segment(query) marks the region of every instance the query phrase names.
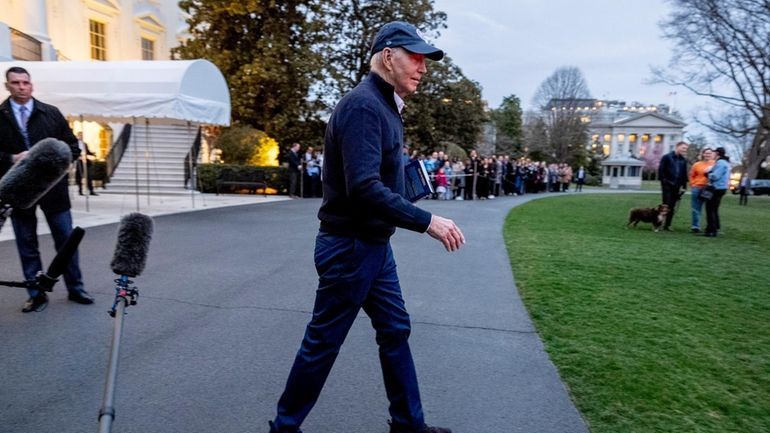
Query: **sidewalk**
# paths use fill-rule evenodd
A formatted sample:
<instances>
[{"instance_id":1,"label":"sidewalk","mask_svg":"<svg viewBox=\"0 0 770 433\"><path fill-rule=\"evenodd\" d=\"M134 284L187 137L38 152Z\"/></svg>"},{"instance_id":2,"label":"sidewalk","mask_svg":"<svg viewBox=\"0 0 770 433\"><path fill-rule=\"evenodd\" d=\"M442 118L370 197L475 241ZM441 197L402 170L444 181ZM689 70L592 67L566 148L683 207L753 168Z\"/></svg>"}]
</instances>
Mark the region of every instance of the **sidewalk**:
<instances>
[{"instance_id":1,"label":"sidewalk","mask_svg":"<svg viewBox=\"0 0 770 433\"><path fill-rule=\"evenodd\" d=\"M73 225L85 228L119 222L121 217L132 212L139 212L151 216L197 211L205 209L282 201L290 199L285 196L274 196L231 194L218 195L197 193L174 195L152 195L140 194L137 205L137 195L117 194L112 194L107 190L97 190L98 196L81 196L77 194L77 187L70 186L70 195L72 206ZM0 241L15 239L10 218L0 232ZM49 228L42 213L38 208L38 235L50 234Z\"/></svg>"}]
</instances>

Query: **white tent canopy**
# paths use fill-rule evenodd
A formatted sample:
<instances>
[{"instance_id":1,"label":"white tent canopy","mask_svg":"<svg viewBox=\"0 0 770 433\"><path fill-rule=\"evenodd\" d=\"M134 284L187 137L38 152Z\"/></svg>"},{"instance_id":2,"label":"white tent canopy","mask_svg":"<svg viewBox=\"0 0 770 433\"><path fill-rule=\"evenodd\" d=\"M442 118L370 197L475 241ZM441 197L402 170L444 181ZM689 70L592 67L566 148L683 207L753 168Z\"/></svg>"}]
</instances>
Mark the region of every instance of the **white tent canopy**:
<instances>
[{"instance_id":1,"label":"white tent canopy","mask_svg":"<svg viewBox=\"0 0 770 433\"><path fill-rule=\"evenodd\" d=\"M185 61L133 61L93 62L74 61L60 62L5 62L4 70L12 66L20 66L29 71L34 88L34 96L44 102L57 106L67 118L76 118L82 116L89 120L99 120L107 122L123 122L131 118L140 119L180 120L204 124L228 126L230 122L230 95L225 79L215 65L205 60Z\"/></svg>"}]
</instances>

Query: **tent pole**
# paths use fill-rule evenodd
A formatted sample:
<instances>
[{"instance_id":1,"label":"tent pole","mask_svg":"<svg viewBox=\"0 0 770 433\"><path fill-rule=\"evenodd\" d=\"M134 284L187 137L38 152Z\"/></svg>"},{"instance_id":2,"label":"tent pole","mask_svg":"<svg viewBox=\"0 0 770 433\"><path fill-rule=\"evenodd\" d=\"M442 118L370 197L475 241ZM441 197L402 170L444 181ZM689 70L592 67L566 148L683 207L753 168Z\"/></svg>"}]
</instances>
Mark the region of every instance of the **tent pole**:
<instances>
[{"instance_id":1,"label":"tent pole","mask_svg":"<svg viewBox=\"0 0 770 433\"><path fill-rule=\"evenodd\" d=\"M135 173L135 189L136 207L136 211L139 212L140 210L139 187L139 165L138 144L136 139L137 135L135 134L136 128L136 117L132 117L132 124L133 122L132 130L132 134L131 134L134 138L134 144L136 148L134 153Z\"/></svg>"},{"instance_id":2,"label":"tent pole","mask_svg":"<svg viewBox=\"0 0 770 433\"><path fill-rule=\"evenodd\" d=\"M190 155L188 164L190 179L191 201L192 208L195 209L195 198L196 180L196 176L194 170L195 165L193 162L194 155L193 148L191 146L189 155ZM187 127L188 143L191 136L192 138L191 129L191 122L187 120ZM193 147L195 138L193 136Z\"/></svg>"},{"instance_id":3,"label":"tent pole","mask_svg":"<svg viewBox=\"0 0 770 433\"><path fill-rule=\"evenodd\" d=\"M81 136L80 140L83 144L83 149L81 149L80 160L82 174L81 179L80 185L78 185L80 192L84 189L88 190L88 193L85 196L86 212L90 212L90 191L87 187L89 184L90 177L87 164L87 146L83 140L84 124L83 116L82 113L79 117L80 123L80 132ZM82 184L85 182L85 185Z\"/></svg>"},{"instance_id":4,"label":"tent pole","mask_svg":"<svg viewBox=\"0 0 770 433\"><path fill-rule=\"evenodd\" d=\"M149 138L149 119L145 118L145 154L146 170L147 192L147 205L150 206L150 168L149 145L150 147Z\"/></svg>"}]
</instances>

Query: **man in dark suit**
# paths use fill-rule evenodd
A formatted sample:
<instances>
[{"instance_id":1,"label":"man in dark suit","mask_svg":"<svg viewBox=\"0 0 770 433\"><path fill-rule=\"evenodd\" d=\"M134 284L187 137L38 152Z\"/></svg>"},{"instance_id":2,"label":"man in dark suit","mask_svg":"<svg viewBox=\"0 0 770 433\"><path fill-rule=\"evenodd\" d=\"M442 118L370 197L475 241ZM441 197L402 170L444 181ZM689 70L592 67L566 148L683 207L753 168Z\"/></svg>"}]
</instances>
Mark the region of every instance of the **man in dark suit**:
<instances>
[{"instance_id":1,"label":"man in dark suit","mask_svg":"<svg viewBox=\"0 0 770 433\"><path fill-rule=\"evenodd\" d=\"M29 149L44 138L56 138L68 144L72 151L73 160L77 159L80 153L77 139L73 134L66 120L57 108L32 98L33 88L29 73L25 69L18 67L11 67L5 73L5 86L11 96L0 105L0 176L4 175L13 165L27 157ZM43 269L38 248L36 207L39 205L47 221L57 250L63 246L72 231L72 217L70 211L71 207L66 176L29 209L14 209L11 218L24 275L28 285L29 298L23 307L22 312L42 311L47 305L48 299L44 291L38 289L35 276ZM84 290L79 264L78 254L76 252L64 273L69 300L81 304L93 304L93 298Z\"/></svg>"},{"instance_id":2,"label":"man in dark suit","mask_svg":"<svg viewBox=\"0 0 770 433\"><path fill-rule=\"evenodd\" d=\"M671 225L677 203L686 189L688 181L688 173L687 161L685 158L689 144L683 141L677 143L674 149L662 157L659 165L659 169L658 173L661 184L662 198L663 203L668 204L669 210L664 225L663 230L672 232Z\"/></svg>"},{"instance_id":3,"label":"man in dark suit","mask_svg":"<svg viewBox=\"0 0 770 433\"><path fill-rule=\"evenodd\" d=\"M298 152L300 148L300 143L293 143L290 149L289 156L289 164L288 168L289 180L289 196L295 199L298 195L298 181L301 174L301 161Z\"/></svg>"},{"instance_id":4,"label":"man in dark suit","mask_svg":"<svg viewBox=\"0 0 770 433\"><path fill-rule=\"evenodd\" d=\"M91 161L88 158L88 156L95 156L95 153L91 152L87 144L82 140L82 132L78 132L77 136L78 140L78 146L82 156L75 161L76 171L76 183L78 187L78 191L79 195L83 195L83 178L85 178L90 195L94 196L99 195L94 191L92 175L93 170ZM86 161L84 165L83 158L84 152Z\"/></svg>"}]
</instances>

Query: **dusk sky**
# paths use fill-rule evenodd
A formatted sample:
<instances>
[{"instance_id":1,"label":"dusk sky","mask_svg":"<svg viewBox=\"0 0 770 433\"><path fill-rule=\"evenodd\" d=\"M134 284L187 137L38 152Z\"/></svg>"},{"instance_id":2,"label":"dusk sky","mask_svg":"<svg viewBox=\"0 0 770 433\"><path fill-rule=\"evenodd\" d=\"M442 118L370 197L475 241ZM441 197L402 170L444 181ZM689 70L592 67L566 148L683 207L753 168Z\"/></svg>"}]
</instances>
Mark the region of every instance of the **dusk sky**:
<instances>
[{"instance_id":1,"label":"dusk sky","mask_svg":"<svg viewBox=\"0 0 770 433\"><path fill-rule=\"evenodd\" d=\"M540 83L561 66L576 66L581 70L594 98L623 100L629 103L636 101L646 104L672 103L687 118L698 109L713 103L708 98L696 97L683 88L644 84L653 77L649 66L667 66L671 57L671 43L663 38L658 23L668 15L669 7L663 0L487 0L435 0L434 8L448 14L448 27L435 42L463 71L467 77L480 83L483 88L483 96L492 108L497 108L504 97L513 94L520 98L524 109L530 108L533 95Z\"/></svg>"}]
</instances>

